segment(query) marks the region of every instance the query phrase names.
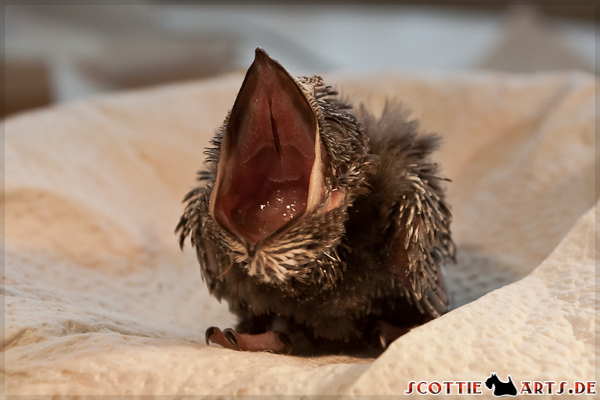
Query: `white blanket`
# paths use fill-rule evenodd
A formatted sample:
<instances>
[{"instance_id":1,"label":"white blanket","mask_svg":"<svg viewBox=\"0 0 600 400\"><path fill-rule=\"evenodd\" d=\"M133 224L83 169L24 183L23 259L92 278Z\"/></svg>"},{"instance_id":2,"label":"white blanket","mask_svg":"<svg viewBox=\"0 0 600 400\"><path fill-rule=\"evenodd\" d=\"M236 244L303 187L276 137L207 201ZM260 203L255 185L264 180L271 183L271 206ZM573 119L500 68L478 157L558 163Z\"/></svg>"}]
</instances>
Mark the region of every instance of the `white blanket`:
<instances>
[{"instance_id":1,"label":"white blanket","mask_svg":"<svg viewBox=\"0 0 600 400\"><path fill-rule=\"evenodd\" d=\"M180 252L173 230L183 209L182 197L194 184L195 172L203 167L203 148L232 105L243 75L100 97L15 116L5 121L5 315L5 394L402 394L410 381L483 381L494 371L504 382L509 374L520 390L520 381L594 381L595 246L594 181L595 159L595 77L580 73L521 75L467 73L440 75L335 76L327 78L357 103L361 101L380 111L386 97L398 97L410 106L426 130L438 132L443 138L443 148L435 155L449 179L448 192L454 215L453 229L458 248L457 264L447 266L447 281L455 309L438 319L407 333L376 360L336 356L306 358L258 353L242 353L204 344L204 330L212 324L224 328L235 324L226 307L209 296L190 245Z\"/></svg>"}]
</instances>

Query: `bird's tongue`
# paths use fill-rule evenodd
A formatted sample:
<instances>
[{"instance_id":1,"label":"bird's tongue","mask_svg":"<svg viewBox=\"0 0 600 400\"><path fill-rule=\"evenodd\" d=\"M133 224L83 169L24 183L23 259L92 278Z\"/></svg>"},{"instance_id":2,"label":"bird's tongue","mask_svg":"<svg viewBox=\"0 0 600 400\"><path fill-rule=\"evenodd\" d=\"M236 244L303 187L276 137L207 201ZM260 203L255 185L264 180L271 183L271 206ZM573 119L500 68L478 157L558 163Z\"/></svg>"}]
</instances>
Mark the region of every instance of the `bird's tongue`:
<instances>
[{"instance_id":1,"label":"bird's tongue","mask_svg":"<svg viewBox=\"0 0 600 400\"><path fill-rule=\"evenodd\" d=\"M282 67L263 53L257 53L257 57L247 74L231 113L224 140L214 200L214 213L220 223L236 234L255 244L278 229L291 219L300 216L307 208L312 171L315 161L316 119L310 105L297 85Z\"/></svg>"},{"instance_id":2,"label":"bird's tongue","mask_svg":"<svg viewBox=\"0 0 600 400\"><path fill-rule=\"evenodd\" d=\"M231 218L236 227L244 229L244 235L252 241L264 237L273 232L303 211L306 207L306 203L308 195L306 187L298 182L282 183L269 182L264 185L262 190L257 194L255 198L241 203L239 208L232 210Z\"/></svg>"}]
</instances>

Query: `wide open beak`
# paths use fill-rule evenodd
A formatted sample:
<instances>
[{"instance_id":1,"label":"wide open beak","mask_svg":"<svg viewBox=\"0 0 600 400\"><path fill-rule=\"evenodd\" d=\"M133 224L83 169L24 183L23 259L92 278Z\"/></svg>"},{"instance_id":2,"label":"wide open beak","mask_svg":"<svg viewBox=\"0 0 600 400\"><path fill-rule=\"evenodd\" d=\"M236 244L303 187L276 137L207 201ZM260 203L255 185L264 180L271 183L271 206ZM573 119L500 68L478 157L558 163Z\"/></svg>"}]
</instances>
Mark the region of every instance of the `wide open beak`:
<instances>
[{"instance_id":1,"label":"wide open beak","mask_svg":"<svg viewBox=\"0 0 600 400\"><path fill-rule=\"evenodd\" d=\"M320 206L325 195L324 164L326 160L322 153L317 118L301 87L280 64L273 60L262 49L257 48L254 62L249 68L230 115L223 139L217 177L210 202L210 212L218 223L246 243L255 244L275 233L293 226L304 215Z\"/></svg>"}]
</instances>

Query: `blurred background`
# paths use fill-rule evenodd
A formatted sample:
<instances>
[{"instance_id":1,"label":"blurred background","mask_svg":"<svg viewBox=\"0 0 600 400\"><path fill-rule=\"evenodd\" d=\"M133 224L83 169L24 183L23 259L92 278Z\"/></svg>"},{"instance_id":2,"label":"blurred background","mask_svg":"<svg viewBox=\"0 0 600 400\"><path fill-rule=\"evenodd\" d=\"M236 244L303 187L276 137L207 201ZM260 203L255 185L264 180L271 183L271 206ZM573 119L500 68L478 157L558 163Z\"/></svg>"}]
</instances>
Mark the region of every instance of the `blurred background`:
<instances>
[{"instance_id":1,"label":"blurred background","mask_svg":"<svg viewBox=\"0 0 600 400\"><path fill-rule=\"evenodd\" d=\"M272 2L252 5L242 2L219 3L196 1L177 2L141 0L113 5L98 5L95 1L73 0L35 5L10 0L4 9L5 30L3 116L57 102L67 101L108 91L122 90L185 80L205 78L237 70L245 71L252 61L255 47L261 46L295 75L325 74L332 71L379 73L384 71L441 72L457 70L484 69L512 72L527 72L574 69L596 73L597 62L594 2L547 1L543 2L501 1L484 2L466 1L429 2L387 1L333 1L303 5Z\"/></svg>"}]
</instances>

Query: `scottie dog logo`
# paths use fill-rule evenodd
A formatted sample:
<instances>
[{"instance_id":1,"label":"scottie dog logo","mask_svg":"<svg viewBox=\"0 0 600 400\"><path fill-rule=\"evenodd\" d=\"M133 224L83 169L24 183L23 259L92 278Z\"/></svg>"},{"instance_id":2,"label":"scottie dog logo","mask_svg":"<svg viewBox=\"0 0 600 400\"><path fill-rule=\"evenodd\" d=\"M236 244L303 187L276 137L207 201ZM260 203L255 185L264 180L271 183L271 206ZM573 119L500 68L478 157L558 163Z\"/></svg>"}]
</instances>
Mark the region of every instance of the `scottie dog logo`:
<instances>
[{"instance_id":1,"label":"scottie dog logo","mask_svg":"<svg viewBox=\"0 0 600 400\"><path fill-rule=\"evenodd\" d=\"M493 391L493 395L497 397L506 396L513 396L513 397L517 395L517 390L509 374L508 377L508 382L503 382L497 377L496 373L491 373L490 377L485 381L485 386L492 391L492 387L494 387Z\"/></svg>"}]
</instances>

